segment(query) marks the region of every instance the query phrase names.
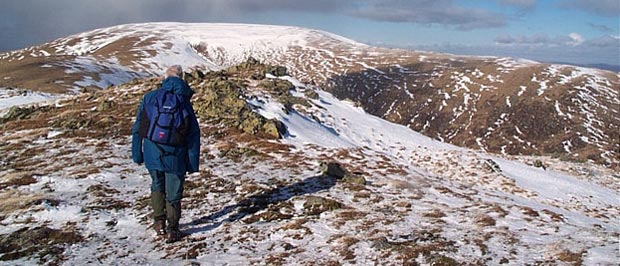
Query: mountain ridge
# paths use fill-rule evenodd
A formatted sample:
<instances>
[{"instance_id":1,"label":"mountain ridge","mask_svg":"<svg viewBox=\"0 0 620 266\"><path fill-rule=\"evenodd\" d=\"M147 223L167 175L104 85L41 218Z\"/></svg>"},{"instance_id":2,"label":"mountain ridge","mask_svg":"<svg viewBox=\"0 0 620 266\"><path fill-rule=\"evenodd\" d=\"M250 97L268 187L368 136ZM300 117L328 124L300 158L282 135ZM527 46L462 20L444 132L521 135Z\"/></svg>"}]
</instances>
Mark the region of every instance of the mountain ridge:
<instances>
[{"instance_id":1,"label":"mountain ridge","mask_svg":"<svg viewBox=\"0 0 620 266\"><path fill-rule=\"evenodd\" d=\"M243 62L250 56L271 64L286 66L294 76L304 82L322 86L342 99L348 98L358 102L370 113L404 125L434 138L461 146L482 149L498 153L519 154L542 154L556 156L569 160L593 161L617 168L620 161L620 142L612 137L620 134L620 122L617 108L620 88L619 74L613 72L506 58L463 56L367 46L329 33L296 27L237 24L148 23L123 25L91 31L59 39L43 45L0 55L0 71L7 74L0 82L0 87L15 87L53 92L62 92L104 88L136 78L159 75L166 65L182 62L185 67L215 70ZM519 110L528 110L525 118Z\"/></svg>"}]
</instances>

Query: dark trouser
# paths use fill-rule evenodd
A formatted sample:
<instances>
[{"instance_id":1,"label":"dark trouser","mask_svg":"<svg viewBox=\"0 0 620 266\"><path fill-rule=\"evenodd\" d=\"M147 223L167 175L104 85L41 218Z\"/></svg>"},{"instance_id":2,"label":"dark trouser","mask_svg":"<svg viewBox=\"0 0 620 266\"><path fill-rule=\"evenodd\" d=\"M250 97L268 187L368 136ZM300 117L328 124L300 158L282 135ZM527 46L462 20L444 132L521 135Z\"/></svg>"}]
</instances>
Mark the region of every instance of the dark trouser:
<instances>
[{"instance_id":1,"label":"dark trouser","mask_svg":"<svg viewBox=\"0 0 620 266\"><path fill-rule=\"evenodd\" d=\"M151 193L151 202L153 209L153 218L156 220L167 220L168 224L168 229L172 231L178 231L179 223L181 212L181 208L180 204L183 192L184 176L179 176L175 174L154 170L148 170L152 178Z\"/></svg>"}]
</instances>

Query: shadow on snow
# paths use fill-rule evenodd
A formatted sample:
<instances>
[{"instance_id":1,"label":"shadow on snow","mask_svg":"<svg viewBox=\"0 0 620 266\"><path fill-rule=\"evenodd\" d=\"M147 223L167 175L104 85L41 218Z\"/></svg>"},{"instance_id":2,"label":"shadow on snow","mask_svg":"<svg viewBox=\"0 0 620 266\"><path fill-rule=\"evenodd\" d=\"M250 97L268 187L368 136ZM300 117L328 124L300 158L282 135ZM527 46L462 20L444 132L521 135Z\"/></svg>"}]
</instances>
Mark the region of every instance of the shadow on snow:
<instances>
[{"instance_id":1,"label":"shadow on snow","mask_svg":"<svg viewBox=\"0 0 620 266\"><path fill-rule=\"evenodd\" d=\"M333 177L325 175L320 175L307 178L296 183L272 189L249 197L235 204L229 205L217 212L210 215L201 217L184 225L187 226L198 226L185 231L190 234L208 231L216 228L225 222L234 222L263 210L267 209L270 205L279 203L290 199L296 196L315 193L320 191L329 189L336 184L337 179Z\"/></svg>"}]
</instances>

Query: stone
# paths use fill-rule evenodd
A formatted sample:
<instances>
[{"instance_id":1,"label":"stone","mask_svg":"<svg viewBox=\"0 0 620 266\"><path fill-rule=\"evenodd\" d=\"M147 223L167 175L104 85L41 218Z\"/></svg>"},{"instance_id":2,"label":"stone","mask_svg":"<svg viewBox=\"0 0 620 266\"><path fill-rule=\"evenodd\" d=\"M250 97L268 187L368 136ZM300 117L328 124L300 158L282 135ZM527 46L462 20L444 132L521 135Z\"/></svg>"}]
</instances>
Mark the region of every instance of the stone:
<instances>
[{"instance_id":1,"label":"stone","mask_svg":"<svg viewBox=\"0 0 620 266\"><path fill-rule=\"evenodd\" d=\"M534 166L534 167L541 168L544 170L546 170L546 166L545 165L542 161L537 159L536 161L535 159Z\"/></svg>"},{"instance_id":2,"label":"stone","mask_svg":"<svg viewBox=\"0 0 620 266\"><path fill-rule=\"evenodd\" d=\"M0 119L0 123L4 123L8 121L17 120L19 120L27 118L36 111L36 107L22 107L14 106L9 109L9 111L1 118Z\"/></svg>"},{"instance_id":3,"label":"stone","mask_svg":"<svg viewBox=\"0 0 620 266\"><path fill-rule=\"evenodd\" d=\"M347 174L342 180L343 182L353 184L360 185L364 185L366 184L366 180L365 179L362 175L356 174Z\"/></svg>"},{"instance_id":4,"label":"stone","mask_svg":"<svg viewBox=\"0 0 620 266\"><path fill-rule=\"evenodd\" d=\"M261 63L256 59L252 57L248 57L248 59L246 61L247 64L252 65L257 65Z\"/></svg>"},{"instance_id":5,"label":"stone","mask_svg":"<svg viewBox=\"0 0 620 266\"><path fill-rule=\"evenodd\" d=\"M224 77L217 77L203 85L194 88L201 93L198 99L194 101L194 108L198 117L204 118L208 120L216 119L227 126L234 127L245 133L264 136L275 139L280 138L285 134L286 130L284 124L276 120L265 118L253 111L249 104L245 100L241 85ZM276 82L268 84L278 87Z\"/></svg>"},{"instance_id":6,"label":"stone","mask_svg":"<svg viewBox=\"0 0 620 266\"><path fill-rule=\"evenodd\" d=\"M342 204L339 202L334 200L316 196L307 196L304 205L303 203L304 213L307 214L314 215L318 215L324 212L338 209L342 208Z\"/></svg>"},{"instance_id":7,"label":"stone","mask_svg":"<svg viewBox=\"0 0 620 266\"><path fill-rule=\"evenodd\" d=\"M114 108L115 104L113 101L103 100L105 101L100 102L96 109L97 112L102 112L107 111L113 108Z\"/></svg>"},{"instance_id":8,"label":"stone","mask_svg":"<svg viewBox=\"0 0 620 266\"><path fill-rule=\"evenodd\" d=\"M282 76L286 76L287 74L287 68L283 66L277 66L273 68L270 71L271 74L278 77Z\"/></svg>"},{"instance_id":9,"label":"stone","mask_svg":"<svg viewBox=\"0 0 620 266\"><path fill-rule=\"evenodd\" d=\"M503 172L502 171L500 167L496 162L491 159L488 159L484 161L484 163L487 169L493 172L499 173Z\"/></svg>"},{"instance_id":10,"label":"stone","mask_svg":"<svg viewBox=\"0 0 620 266\"><path fill-rule=\"evenodd\" d=\"M311 99L319 100L317 99L319 99L319 95L316 91L312 90L308 90L305 92L305 96Z\"/></svg>"},{"instance_id":11,"label":"stone","mask_svg":"<svg viewBox=\"0 0 620 266\"><path fill-rule=\"evenodd\" d=\"M335 178L340 179L344 178L348 173L348 171L340 164L336 162L321 162L320 167L321 167L321 171L323 175L327 175Z\"/></svg>"},{"instance_id":12,"label":"stone","mask_svg":"<svg viewBox=\"0 0 620 266\"><path fill-rule=\"evenodd\" d=\"M287 130L285 124L277 120L273 119L272 119L263 125L263 132L267 134L270 138L277 139L282 137L286 134Z\"/></svg>"},{"instance_id":13,"label":"stone","mask_svg":"<svg viewBox=\"0 0 620 266\"><path fill-rule=\"evenodd\" d=\"M265 73L263 72L255 72L257 73L253 73L250 78L253 80L262 80L266 78Z\"/></svg>"}]
</instances>

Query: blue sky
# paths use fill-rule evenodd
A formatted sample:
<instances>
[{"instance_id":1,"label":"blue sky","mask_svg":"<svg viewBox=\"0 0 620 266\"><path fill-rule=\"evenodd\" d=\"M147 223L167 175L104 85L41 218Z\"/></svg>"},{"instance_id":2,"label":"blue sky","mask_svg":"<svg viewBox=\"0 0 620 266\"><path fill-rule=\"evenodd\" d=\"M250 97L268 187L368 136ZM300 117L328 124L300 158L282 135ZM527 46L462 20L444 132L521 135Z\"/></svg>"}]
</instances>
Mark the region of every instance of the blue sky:
<instances>
[{"instance_id":1,"label":"blue sky","mask_svg":"<svg viewBox=\"0 0 620 266\"><path fill-rule=\"evenodd\" d=\"M48 41L52 39L91 29L125 23L157 21L204 22L231 22L292 25L325 30L369 44L464 54L510 56L549 62L563 62L579 64L601 64L620 65L620 0L481 0L473 1L449 0L215 0L47 0L0 0L0 50L11 50Z\"/></svg>"}]
</instances>

